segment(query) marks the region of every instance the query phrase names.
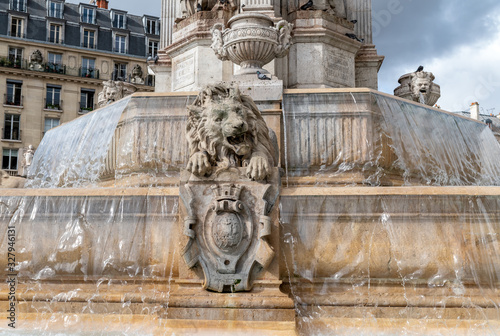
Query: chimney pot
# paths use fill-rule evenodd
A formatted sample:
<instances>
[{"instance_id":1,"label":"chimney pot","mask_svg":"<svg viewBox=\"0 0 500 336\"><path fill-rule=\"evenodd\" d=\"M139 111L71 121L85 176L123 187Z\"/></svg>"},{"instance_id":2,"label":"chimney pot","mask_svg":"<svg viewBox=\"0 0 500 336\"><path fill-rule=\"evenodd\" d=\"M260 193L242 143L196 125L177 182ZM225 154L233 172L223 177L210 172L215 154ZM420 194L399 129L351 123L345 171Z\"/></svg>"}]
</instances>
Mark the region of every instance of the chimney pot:
<instances>
[{"instance_id":1,"label":"chimney pot","mask_svg":"<svg viewBox=\"0 0 500 336\"><path fill-rule=\"evenodd\" d=\"M107 0L97 0L97 7L99 8L108 9L108 5L109 1Z\"/></svg>"},{"instance_id":2,"label":"chimney pot","mask_svg":"<svg viewBox=\"0 0 500 336\"><path fill-rule=\"evenodd\" d=\"M479 105L479 103L475 102L471 104L470 111L470 116L472 119L479 120L480 116Z\"/></svg>"}]
</instances>

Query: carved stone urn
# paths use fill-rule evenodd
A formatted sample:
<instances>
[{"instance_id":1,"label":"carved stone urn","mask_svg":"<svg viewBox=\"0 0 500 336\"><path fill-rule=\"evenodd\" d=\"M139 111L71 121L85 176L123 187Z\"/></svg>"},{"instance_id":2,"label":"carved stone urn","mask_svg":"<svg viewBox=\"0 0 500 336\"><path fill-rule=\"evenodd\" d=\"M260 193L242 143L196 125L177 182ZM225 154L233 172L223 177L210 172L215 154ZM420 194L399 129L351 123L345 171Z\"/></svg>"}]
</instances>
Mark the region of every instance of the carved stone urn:
<instances>
[{"instance_id":1,"label":"carved stone urn","mask_svg":"<svg viewBox=\"0 0 500 336\"><path fill-rule=\"evenodd\" d=\"M291 45L291 32L293 25L284 20L274 24L271 18L263 14L257 13L243 13L235 16L228 21L229 29L219 23L213 26L211 30L212 36L212 48L220 60L229 60L236 64L240 65L241 69L235 74L254 74L258 71L262 73L269 73L261 67L276 58L284 57L288 52Z\"/></svg>"},{"instance_id":2,"label":"carved stone urn","mask_svg":"<svg viewBox=\"0 0 500 336\"><path fill-rule=\"evenodd\" d=\"M441 95L439 85L433 82L436 77L430 72L426 72L422 71L420 72L409 73L400 77L398 81L400 85L394 91L394 95L403 98L424 104L431 106L435 105Z\"/></svg>"}]
</instances>

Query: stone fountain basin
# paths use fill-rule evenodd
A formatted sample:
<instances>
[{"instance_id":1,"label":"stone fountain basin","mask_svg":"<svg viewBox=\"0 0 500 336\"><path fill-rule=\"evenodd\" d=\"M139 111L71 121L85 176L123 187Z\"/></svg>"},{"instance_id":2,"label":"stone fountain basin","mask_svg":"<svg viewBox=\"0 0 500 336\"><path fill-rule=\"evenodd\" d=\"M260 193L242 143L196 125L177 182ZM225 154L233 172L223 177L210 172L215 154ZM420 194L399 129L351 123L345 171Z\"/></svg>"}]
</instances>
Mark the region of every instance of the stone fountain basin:
<instances>
[{"instance_id":1,"label":"stone fountain basin","mask_svg":"<svg viewBox=\"0 0 500 336\"><path fill-rule=\"evenodd\" d=\"M495 302L499 300L499 281L500 187L319 187L284 187L281 192L280 207L281 228L277 244L279 253L270 268L278 271L281 287L267 271L258 279L251 293L216 294L201 290L201 280L189 272L180 255L184 237L178 215L178 188L124 188L5 190L0 198L0 229L13 224L17 229L19 319L23 321L22 330L31 330L32 334L46 330L78 333L83 328L89 332L107 330L153 333L168 330L183 335L193 335L195 331L186 328L196 325L198 330L259 330L259 335L292 335L294 330L305 336L320 331L369 330L370 334L381 335L389 328L397 333L400 328L433 334L452 331L459 335L475 329L482 336L481 325L489 324L488 330L500 330ZM0 289L0 306L6 307L7 288ZM371 323L363 324L358 318L369 316ZM411 307L411 313L400 315L404 307ZM299 311L294 310L293 301L300 302ZM7 245L2 243L0 252L6 254ZM6 268L6 260L0 260L0 267ZM88 312L90 301L93 312Z\"/></svg>"},{"instance_id":2,"label":"stone fountain basin","mask_svg":"<svg viewBox=\"0 0 500 336\"><path fill-rule=\"evenodd\" d=\"M75 162L46 180L82 188L3 189L0 199L0 229L16 226L19 317L22 329L34 335L49 330L81 335L81 330L93 332L130 330L130 334L163 334L192 335L210 330L218 333L239 331L243 335L273 335L352 334L381 335L405 333L466 335L472 330L479 335L500 331L498 320L499 284L500 187L492 186L498 173L498 145L484 124L367 89L331 90L285 90L282 111L276 101L257 101L269 126L274 130L280 144L281 166L285 172L279 203L279 234L273 244L277 253L269 269L258 278L251 293L216 294L202 290L202 280L186 266L179 254L185 243L179 216L179 171L187 164L187 145L183 142L186 107L194 98L196 93L134 94L114 123L103 117L100 132L108 132L109 143L103 143L98 151L102 168L97 178L75 174L74 167L85 167L86 152L66 151L61 161ZM43 145L61 150L68 134L83 129L87 138L95 138L91 128L83 127L88 119L79 119L78 128L69 123L48 132L37 153L44 153ZM0 287L0 317L7 318L7 286ZM81 118L95 118L110 111L103 108ZM0 254L7 255L6 238L0 244ZM0 259L0 268L6 270L7 258ZM33 159L42 168L45 156ZM32 174L43 177L41 170Z\"/></svg>"}]
</instances>

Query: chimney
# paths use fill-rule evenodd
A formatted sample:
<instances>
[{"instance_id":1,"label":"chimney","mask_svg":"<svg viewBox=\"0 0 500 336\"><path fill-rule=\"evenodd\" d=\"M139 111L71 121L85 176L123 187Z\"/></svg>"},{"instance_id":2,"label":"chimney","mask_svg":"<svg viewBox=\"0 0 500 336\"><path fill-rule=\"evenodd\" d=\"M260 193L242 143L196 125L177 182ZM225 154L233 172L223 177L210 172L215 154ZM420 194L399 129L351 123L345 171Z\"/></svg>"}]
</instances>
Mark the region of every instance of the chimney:
<instances>
[{"instance_id":1,"label":"chimney","mask_svg":"<svg viewBox=\"0 0 500 336\"><path fill-rule=\"evenodd\" d=\"M470 116L472 119L479 120L479 103L477 102L475 102L471 104L470 109Z\"/></svg>"},{"instance_id":2,"label":"chimney","mask_svg":"<svg viewBox=\"0 0 500 336\"><path fill-rule=\"evenodd\" d=\"M109 1L107 0L97 0L97 7L99 8L108 9L108 5Z\"/></svg>"}]
</instances>

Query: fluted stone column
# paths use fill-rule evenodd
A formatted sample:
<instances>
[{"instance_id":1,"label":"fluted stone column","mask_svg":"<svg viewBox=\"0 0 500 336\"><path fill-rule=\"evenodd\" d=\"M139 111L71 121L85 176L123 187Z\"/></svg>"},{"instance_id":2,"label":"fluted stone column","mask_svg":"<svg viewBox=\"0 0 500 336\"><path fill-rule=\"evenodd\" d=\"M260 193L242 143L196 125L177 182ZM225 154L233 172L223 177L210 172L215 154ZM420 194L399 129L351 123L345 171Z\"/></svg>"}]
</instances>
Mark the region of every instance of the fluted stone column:
<instances>
[{"instance_id":1,"label":"fluted stone column","mask_svg":"<svg viewBox=\"0 0 500 336\"><path fill-rule=\"evenodd\" d=\"M364 39L365 44L372 44L372 7L371 0L352 0L346 1L347 11L347 18L349 21L353 20L357 20L354 29L355 34L362 39Z\"/></svg>"},{"instance_id":2,"label":"fluted stone column","mask_svg":"<svg viewBox=\"0 0 500 336\"><path fill-rule=\"evenodd\" d=\"M173 28L178 8L177 9L179 0L162 0L161 23L161 37L160 48L163 49L172 43L172 38Z\"/></svg>"}]
</instances>

